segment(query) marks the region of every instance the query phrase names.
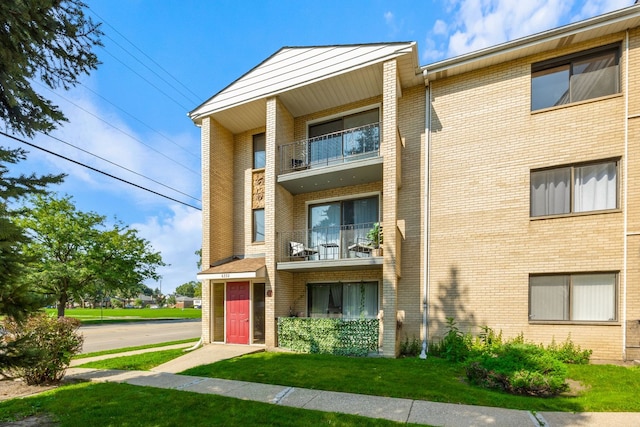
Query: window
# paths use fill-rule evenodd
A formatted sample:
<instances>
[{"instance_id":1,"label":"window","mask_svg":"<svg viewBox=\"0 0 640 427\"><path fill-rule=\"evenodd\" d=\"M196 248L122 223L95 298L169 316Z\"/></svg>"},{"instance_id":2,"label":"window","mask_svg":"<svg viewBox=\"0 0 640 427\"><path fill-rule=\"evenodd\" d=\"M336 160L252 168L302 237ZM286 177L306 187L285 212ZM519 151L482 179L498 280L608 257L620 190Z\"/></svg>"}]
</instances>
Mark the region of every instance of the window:
<instances>
[{"instance_id":1,"label":"window","mask_svg":"<svg viewBox=\"0 0 640 427\"><path fill-rule=\"evenodd\" d=\"M265 133L261 133L253 136L253 168L256 169L265 168L266 160L266 138Z\"/></svg>"},{"instance_id":2,"label":"window","mask_svg":"<svg viewBox=\"0 0 640 427\"><path fill-rule=\"evenodd\" d=\"M265 242L265 222L264 209L253 209L253 242Z\"/></svg>"},{"instance_id":3,"label":"window","mask_svg":"<svg viewBox=\"0 0 640 427\"><path fill-rule=\"evenodd\" d=\"M551 169L532 171L530 177L530 213L532 217L617 209L617 161L608 161L608 162L562 167Z\"/></svg>"},{"instance_id":4,"label":"window","mask_svg":"<svg viewBox=\"0 0 640 427\"><path fill-rule=\"evenodd\" d=\"M379 205L378 196L364 198L329 202L309 206L309 246L318 248L319 252L316 256L321 259L345 258L349 256L348 246L358 243L358 239L364 239L369 231L378 220L379 216Z\"/></svg>"},{"instance_id":5,"label":"window","mask_svg":"<svg viewBox=\"0 0 640 427\"><path fill-rule=\"evenodd\" d=\"M529 320L554 321L616 321L616 289L617 273L600 273L592 274L551 275L530 276L529 283L529 297L530 301L529 314Z\"/></svg>"},{"instance_id":6,"label":"window","mask_svg":"<svg viewBox=\"0 0 640 427\"><path fill-rule=\"evenodd\" d=\"M340 317L346 319L371 318L376 318L378 314L378 282L364 282L342 283L330 283L308 284L308 317Z\"/></svg>"},{"instance_id":7,"label":"window","mask_svg":"<svg viewBox=\"0 0 640 427\"><path fill-rule=\"evenodd\" d=\"M321 163L330 163L334 161L340 161L344 158L362 157L376 152L379 148L379 108L353 114L323 122L310 125L308 130L309 142L309 157L311 165Z\"/></svg>"},{"instance_id":8,"label":"window","mask_svg":"<svg viewBox=\"0 0 640 427\"><path fill-rule=\"evenodd\" d=\"M619 45L614 45L576 54L532 65L531 90L531 107L532 111L574 102L595 98L620 92L619 73L618 67L619 61Z\"/></svg>"}]
</instances>

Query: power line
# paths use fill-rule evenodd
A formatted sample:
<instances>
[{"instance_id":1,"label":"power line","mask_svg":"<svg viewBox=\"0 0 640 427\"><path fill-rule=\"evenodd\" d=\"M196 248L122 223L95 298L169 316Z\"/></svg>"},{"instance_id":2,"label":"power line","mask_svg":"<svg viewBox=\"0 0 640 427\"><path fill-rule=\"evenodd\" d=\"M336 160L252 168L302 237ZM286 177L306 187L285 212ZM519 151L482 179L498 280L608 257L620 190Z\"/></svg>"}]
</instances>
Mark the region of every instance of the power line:
<instances>
[{"instance_id":1,"label":"power line","mask_svg":"<svg viewBox=\"0 0 640 427\"><path fill-rule=\"evenodd\" d=\"M59 138L49 134L43 133L43 135L67 145L97 158L113 165L126 171L146 179L155 183L170 190L177 192L201 203L201 200L179 190L164 184L152 178L146 176L128 168L98 155L82 148L72 144Z\"/></svg>"},{"instance_id":2,"label":"power line","mask_svg":"<svg viewBox=\"0 0 640 427\"><path fill-rule=\"evenodd\" d=\"M194 154L188 150L184 147L177 143L161 132L152 127L140 119L136 117L122 108L118 106L106 98L82 83L80 83L83 87L113 106L122 112L157 134L169 142L181 149L186 153L199 160L200 158L198 155Z\"/></svg>"},{"instance_id":3,"label":"power line","mask_svg":"<svg viewBox=\"0 0 640 427\"><path fill-rule=\"evenodd\" d=\"M77 108L94 117L109 126L117 130L132 139L147 147L172 162L201 177L200 173L181 163L172 158L153 147L147 144L138 138L121 129L104 119L100 117L81 106L72 101L64 96L52 90L46 86L36 81L38 85L48 90L57 96L63 99Z\"/></svg>"},{"instance_id":4,"label":"power line","mask_svg":"<svg viewBox=\"0 0 640 427\"><path fill-rule=\"evenodd\" d=\"M201 211L202 209L198 207L163 194L113 175L80 162L41 147L10 134L0 131L0 134L4 136L45 152L81 166L114 179L164 198L191 208Z\"/></svg>"},{"instance_id":5,"label":"power line","mask_svg":"<svg viewBox=\"0 0 640 427\"><path fill-rule=\"evenodd\" d=\"M174 76L164 68L157 62L136 45L132 42L92 9L87 6L88 9L99 19L104 23L111 28L121 37L126 41L133 47L148 59L155 65L195 97L197 103L201 102L200 100L200 96L194 92L190 89ZM123 47L118 44L115 40L107 35L107 37L113 41L124 50L127 51ZM140 63L153 72L153 70L138 60ZM181 93L186 99L187 97ZM136 57L134 55L130 54L131 56Z\"/></svg>"}]
</instances>

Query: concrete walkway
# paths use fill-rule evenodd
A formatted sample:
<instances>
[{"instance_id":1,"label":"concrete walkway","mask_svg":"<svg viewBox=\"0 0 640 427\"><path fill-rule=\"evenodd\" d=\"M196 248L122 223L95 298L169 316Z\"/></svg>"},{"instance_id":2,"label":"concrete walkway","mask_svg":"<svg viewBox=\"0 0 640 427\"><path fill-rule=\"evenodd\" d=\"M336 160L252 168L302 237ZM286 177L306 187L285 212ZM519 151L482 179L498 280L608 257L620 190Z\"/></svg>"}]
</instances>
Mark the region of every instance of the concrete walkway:
<instances>
[{"instance_id":1,"label":"concrete walkway","mask_svg":"<svg viewBox=\"0 0 640 427\"><path fill-rule=\"evenodd\" d=\"M207 345L169 363L157 367L152 371L123 371L70 368L65 378L87 380L99 382L115 382L217 395L299 408L359 415L367 417L438 426L533 426L537 427L576 426L610 426L635 427L640 425L640 413L593 413L533 412L490 407L453 404L325 391L275 385L180 375L173 373L192 367L262 350L258 347L219 345Z\"/></svg>"}]
</instances>

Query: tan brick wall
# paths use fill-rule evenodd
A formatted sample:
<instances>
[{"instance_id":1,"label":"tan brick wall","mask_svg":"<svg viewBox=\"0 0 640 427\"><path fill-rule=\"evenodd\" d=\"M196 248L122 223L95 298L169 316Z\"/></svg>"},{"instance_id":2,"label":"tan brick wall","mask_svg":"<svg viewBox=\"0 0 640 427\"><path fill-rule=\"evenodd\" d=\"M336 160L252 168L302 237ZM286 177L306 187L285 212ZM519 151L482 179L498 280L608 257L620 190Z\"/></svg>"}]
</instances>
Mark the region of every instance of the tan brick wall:
<instances>
[{"instance_id":1,"label":"tan brick wall","mask_svg":"<svg viewBox=\"0 0 640 427\"><path fill-rule=\"evenodd\" d=\"M252 178L253 170L253 135L265 132L265 128L257 128L243 133L234 135L234 156L233 160L234 168L234 220L233 225L234 247L234 255L255 255L264 253L264 243L255 243L252 241L253 233Z\"/></svg>"},{"instance_id":2,"label":"tan brick wall","mask_svg":"<svg viewBox=\"0 0 640 427\"><path fill-rule=\"evenodd\" d=\"M622 329L620 323L605 326L580 324L563 325L531 324L528 320L528 276L533 273L615 271L623 271L623 216L621 212L538 220L529 219L529 179L531 169L624 156L624 97L618 96L534 113L530 113L530 63L622 40L622 34L609 37L431 83L433 106L432 108L431 277L430 283L431 338L436 340L445 333L445 317L454 316L463 329L478 333L478 326L487 325L509 337L524 333L525 338L537 342L563 341L570 334L573 341L586 348L594 349L593 358L620 359L622 351ZM619 182L624 179L620 167Z\"/></svg>"},{"instance_id":3,"label":"tan brick wall","mask_svg":"<svg viewBox=\"0 0 640 427\"><path fill-rule=\"evenodd\" d=\"M398 330L398 340L403 341L407 339L422 339L422 310L424 297L423 292L423 235L424 180L426 168L424 164L426 99L424 85L403 90L402 96L399 100L398 113L398 125L404 144L402 152L402 185L398 192L398 219L405 221L405 238L402 244L401 268L402 276L398 281L398 309L403 317L402 328Z\"/></svg>"},{"instance_id":4,"label":"tan brick wall","mask_svg":"<svg viewBox=\"0 0 640 427\"><path fill-rule=\"evenodd\" d=\"M202 170L210 172L203 174L202 216L203 220L202 269L206 269L212 263L218 260L226 258L233 254L233 231L231 225L233 220L233 135L213 119L205 118L202 122L201 140L202 144ZM203 286L203 296L202 321L203 329L202 336L205 343L211 342L211 325L212 311L209 281L204 281Z\"/></svg>"},{"instance_id":5,"label":"tan brick wall","mask_svg":"<svg viewBox=\"0 0 640 427\"><path fill-rule=\"evenodd\" d=\"M383 172L383 189L384 197L382 205L382 220L385 225L384 232L384 250L382 304L383 314L383 349L385 357L396 357L399 350L396 339L397 309L397 289L398 281L396 265L397 249L397 233L396 226L398 203L398 187L396 171L396 158L401 154L397 152L398 106L398 89L397 62L393 60L383 64L383 100L382 123L382 138L380 152L384 159Z\"/></svg>"}]
</instances>

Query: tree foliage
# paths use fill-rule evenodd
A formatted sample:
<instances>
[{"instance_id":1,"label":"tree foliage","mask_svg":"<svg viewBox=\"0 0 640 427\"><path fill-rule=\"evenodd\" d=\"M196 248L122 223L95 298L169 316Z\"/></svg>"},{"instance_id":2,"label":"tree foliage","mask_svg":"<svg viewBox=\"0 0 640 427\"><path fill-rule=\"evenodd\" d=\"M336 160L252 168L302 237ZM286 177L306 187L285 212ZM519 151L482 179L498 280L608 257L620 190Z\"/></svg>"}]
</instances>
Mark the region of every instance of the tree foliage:
<instances>
[{"instance_id":1,"label":"tree foliage","mask_svg":"<svg viewBox=\"0 0 640 427\"><path fill-rule=\"evenodd\" d=\"M176 288L175 292L177 295L189 297L194 298L196 294L201 286L199 282L194 281L190 281L181 285Z\"/></svg>"},{"instance_id":2,"label":"tree foliage","mask_svg":"<svg viewBox=\"0 0 640 427\"><path fill-rule=\"evenodd\" d=\"M62 318L67 303L74 299L81 299L95 287L101 288L106 294L129 294L140 291L142 282L147 279L158 279L156 268L164 265L160 253L152 251L149 242L137 235L137 231L119 223L108 227L105 217L93 212L84 212L77 210L70 197L38 196L33 199L33 206L18 223L31 234L32 241L23 245L23 252L39 260L38 265L30 268L25 278L28 282L43 293L55 297L58 303L58 315Z\"/></svg>"},{"instance_id":3,"label":"tree foliage","mask_svg":"<svg viewBox=\"0 0 640 427\"><path fill-rule=\"evenodd\" d=\"M61 87L65 89L77 85L79 76L97 68L99 63L96 55L91 50L96 46L101 46L101 29L84 12L86 6L81 0L3 0L0 9L0 89L0 120L4 121L6 128L27 136L33 136L34 132L48 132L54 129L56 124L66 120L60 109L34 89L33 82L40 81L49 88L54 89Z\"/></svg>"},{"instance_id":4,"label":"tree foliage","mask_svg":"<svg viewBox=\"0 0 640 427\"><path fill-rule=\"evenodd\" d=\"M22 214L21 210L11 209L11 205L29 194L44 193L48 184L61 182L63 177L50 175L40 176L33 174L29 176L22 175L14 177L8 176L10 164L14 164L25 159L25 152L21 150L8 150L0 147L0 315L7 315L19 321L24 320L28 314L43 306L41 296L33 292L26 282L22 280L26 266L34 259L21 252L21 246L29 242L28 237L20 226L16 223L16 219Z\"/></svg>"}]
</instances>

